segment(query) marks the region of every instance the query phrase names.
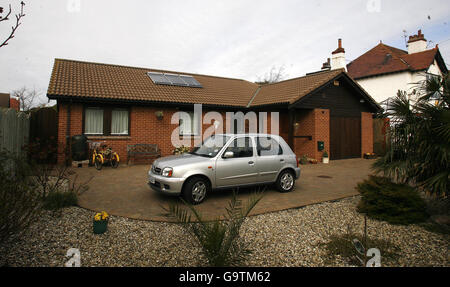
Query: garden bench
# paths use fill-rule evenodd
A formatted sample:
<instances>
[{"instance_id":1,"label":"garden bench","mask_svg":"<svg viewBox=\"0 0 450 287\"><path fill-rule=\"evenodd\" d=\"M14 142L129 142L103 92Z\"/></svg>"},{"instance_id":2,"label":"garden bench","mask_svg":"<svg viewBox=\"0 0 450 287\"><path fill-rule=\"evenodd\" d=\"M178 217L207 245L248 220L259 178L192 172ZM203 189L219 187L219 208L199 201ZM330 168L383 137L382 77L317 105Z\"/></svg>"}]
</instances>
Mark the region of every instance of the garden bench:
<instances>
[{"instance_id":1,"label":"garden bench","mask_svg":"<svg viewBox=\"0 0 450 287\"><path fill-rule=\"evenodd\" d=\"M161 152L157 144L137 144L133 145L127 145L127 165L132 157L133 157L134 161L136 158L155 159L161 157Z\"/></svg>"}]
</instances>

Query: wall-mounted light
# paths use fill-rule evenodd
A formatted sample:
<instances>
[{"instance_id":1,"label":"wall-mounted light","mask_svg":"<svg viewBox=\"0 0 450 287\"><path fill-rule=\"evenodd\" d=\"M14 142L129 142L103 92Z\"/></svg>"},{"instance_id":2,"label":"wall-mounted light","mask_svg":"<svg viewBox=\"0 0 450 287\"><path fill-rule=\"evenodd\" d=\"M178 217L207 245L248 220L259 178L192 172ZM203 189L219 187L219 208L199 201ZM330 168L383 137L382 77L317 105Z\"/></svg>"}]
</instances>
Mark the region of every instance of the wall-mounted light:
<instances>
[{"instance_id":1,"label":"wall-mounted light","mask_svg":"<svg viewBox=\"0 0 450 287\"><path fill-rule=\"evenodd\" d=\"M365 101L366 100L362 99L361 98L360 103L364 103Z\"/></svg>"}]
</instances>

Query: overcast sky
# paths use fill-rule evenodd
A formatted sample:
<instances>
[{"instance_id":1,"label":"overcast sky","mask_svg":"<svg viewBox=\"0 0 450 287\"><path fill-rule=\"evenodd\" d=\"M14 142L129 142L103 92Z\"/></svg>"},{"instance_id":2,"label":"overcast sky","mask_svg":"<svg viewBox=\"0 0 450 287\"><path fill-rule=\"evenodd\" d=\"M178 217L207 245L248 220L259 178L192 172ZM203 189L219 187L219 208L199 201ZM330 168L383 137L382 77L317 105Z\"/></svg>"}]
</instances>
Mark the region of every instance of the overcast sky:
<instances>
[{"instance_id":1,"label":"overcast sky","mask_svg":"<svg viewBox=\"0 0 450 287\"><path fill-rule=\"evenodd\" d=\"M213 0L202 1L134 0L124 1L103 0L22 0L26 2L23 23L8 46L0 48L0 92L10 92L24 86L46 93L54 58L62 58L214 75L244 79L254 81L268 73L272 67L284 66L287 78L297 77L320 69L321 65L337 46L337 39L342 38L348 62L375 46L381 40L386 44L406 49L402 30L412 34L421 28L427 40L433 41L432 48L438 42L445 61L450 65L450 4L448 0L394 1L390 0L308 1L251 1ZM12 20L0 23L0 42L4 39L10 31ZM9 2L18 11L20 0L0 0L0 6L6 9Z\"/></svg>"}]
</instances>

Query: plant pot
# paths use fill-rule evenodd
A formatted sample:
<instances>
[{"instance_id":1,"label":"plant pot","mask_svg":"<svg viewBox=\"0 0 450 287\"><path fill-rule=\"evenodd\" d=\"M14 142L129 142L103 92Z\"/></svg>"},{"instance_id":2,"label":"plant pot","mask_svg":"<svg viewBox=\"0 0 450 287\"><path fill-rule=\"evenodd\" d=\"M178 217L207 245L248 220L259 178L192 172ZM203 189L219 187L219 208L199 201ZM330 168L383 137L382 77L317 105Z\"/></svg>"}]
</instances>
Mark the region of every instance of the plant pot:
<instances>
[{"instance_id":1,"label":"plant pot","mask_svg":"<svg viewBox=\"0 0 450 287\"><path fill-rule=\"evenodd\" d=\"M94 219L93 224L93 230L94 234L102 234L106 232L107 228L107 226L108 220L104 220L96 221Z\"/></svg>"},{"instance_id":2,"label":"plant pot","mask_svg":"<svg viewBox=\"0 0 450 287\"><path fill-rule=\"evenodd\" d=\"M328 164L329 162L329 158L327 157L323 157L323 162L324 164Z\"/></svg>"}]
</instances>

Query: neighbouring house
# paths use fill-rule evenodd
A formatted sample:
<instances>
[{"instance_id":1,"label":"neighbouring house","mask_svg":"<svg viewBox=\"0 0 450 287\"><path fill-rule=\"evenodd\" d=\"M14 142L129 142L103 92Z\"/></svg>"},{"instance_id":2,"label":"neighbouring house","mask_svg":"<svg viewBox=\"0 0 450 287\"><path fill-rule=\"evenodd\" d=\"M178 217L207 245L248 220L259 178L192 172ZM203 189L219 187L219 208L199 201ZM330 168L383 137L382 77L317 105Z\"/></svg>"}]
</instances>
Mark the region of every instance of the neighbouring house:
<instances>
[{"instance_id":1,"label":"neighbouring house","mask_svg":"<svg viewBox=\"0 0 450 287\"><path fill-rule=\"evenodd\" d=\"M417 35L410 36L408 42L408 51L389 46L381 42L373 48L346 65L345 56L345 51L342 47L342 41L339 40L338 49L332 53L332 61L324 64L323 69L337 69L346 68L350 76L367 91L369 95L379 103L384 103L388 99L396 96L398 90L406 91L412 100L416 100L417 85L428 77L433 76L441 76L449 72L439 50L438 45L431 49L427 49L427 40L420 29Z\"/></svg>"},{"instance_id":2,"label":"neighbouring house","mask_svg":"<svg viewBox=\"0 0 450 287\"><path fill-rule=\"evenodd\" d=\"M19 101L16 99L12 97L11 98L9 93L0 93L0 107L5 108L11 108L17 111L19 111L20 107Z\"/></svg>"},{"instance_id":3,"label":"neighbouring house","mask_svg":"<svg viewBox=\"0 0 450 287\"><path fill-rule=\"evenodd\" d=\"M58 117L58 142L60 147L67 145L71 136L84 133L90 140L104 141L118 152L122 159L126 160L128 145L144 143L158 144L163 156L171 154L174 148L170 139L175 128L179 127L178 137L192 141L200 135L193 115L193 104L203 104L202 112L215 111L224 116L228 112L254 112L261 117L267 112L267 128L270 132L271 112L279 112L279 133L289 144L298 156L306 155L321 161L323 151L317 147L322 142L331 159L340 159L360 157L365 153L373 151L372 115L380 109L376 102L342 69L312 73L305 76L272 84L260 85L244 80L196 74L173 72L141 68L59 59L55 60L47 94L48 98L57 101ZM192 116L191 127L178 120L173 121L172 115L178 111L186 111ZM237 124L226 122L201 124L202 132L213 125L221 131ZM64 161L64 153L57 158L60 163ZM248 131L247 125L241 129L237 131Z\"/></svg>"}]
</instances>

